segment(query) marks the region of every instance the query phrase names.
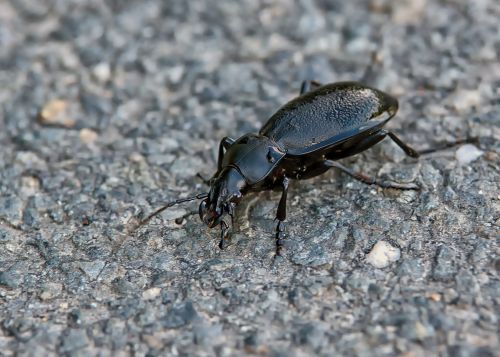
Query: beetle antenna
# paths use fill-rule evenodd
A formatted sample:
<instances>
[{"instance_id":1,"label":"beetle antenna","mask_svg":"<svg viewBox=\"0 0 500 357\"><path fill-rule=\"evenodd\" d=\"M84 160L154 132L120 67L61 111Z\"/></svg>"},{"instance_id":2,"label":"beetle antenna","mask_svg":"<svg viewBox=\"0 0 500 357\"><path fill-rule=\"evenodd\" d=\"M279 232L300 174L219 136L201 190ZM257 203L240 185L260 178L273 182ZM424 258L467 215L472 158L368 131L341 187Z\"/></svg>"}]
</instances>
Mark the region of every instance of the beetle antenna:
<instances>
[{"instance_id":1,"label":"beetle antenna","mask_svg":"<svg viewBox=\"0 0 500 357\"><path fill-rule=\"evenodd\" d=\"M144 219L140 221L133 231L135 231L146 224L154 217L162 212L168 208L178 204L195 200L199 199L203 199L208 197L208 193L201 193L194 196L189 197L176 200L168 203L155 211L148 216Z\"/></svg>"}]
</instances>

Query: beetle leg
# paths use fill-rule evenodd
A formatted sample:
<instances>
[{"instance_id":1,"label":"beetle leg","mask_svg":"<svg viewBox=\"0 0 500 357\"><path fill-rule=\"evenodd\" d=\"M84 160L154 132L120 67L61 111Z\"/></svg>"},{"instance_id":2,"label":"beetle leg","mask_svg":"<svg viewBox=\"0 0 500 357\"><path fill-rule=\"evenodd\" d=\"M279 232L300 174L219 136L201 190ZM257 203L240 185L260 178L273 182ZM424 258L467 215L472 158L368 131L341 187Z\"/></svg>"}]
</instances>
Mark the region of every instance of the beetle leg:
<instances>
[{"instance_id":1,"label":"beetle leg","mask_svg":"<svg viewBox=\"0 0 500 357\"><path fill-rule=\"evenodd\" d=\"M393 133L389 131L387 131L387 135L410 157L417 158L420 156L418 152L402 141Z\"/></svg>"},{"instance_id":2,"label":"beetle leg","mask_svg":"<svg viewBox=\"0 0 500 357\"><path fill-rule=\"evenodd\" d=\"M329 160L324 161L325 166L337 168L341 170L352 177L364 183L371 185L377 185L383 188L405 189L414 190L418 190L419 186L413 183L406 184L389 181L380 181L373 177L368 175L361 172L356 172L335 161Z\"/></svg>"},{"instance_id":3,"label":"beetle leg","mask_svg":"<svg viewBox=\"0 0 500 357\"><path fill-rule=\"evenodd\" d=\"M314 80L304 80L301 85L300 95L302 95L308 92L318 88L323 85L319 82Z\"/></svg>"},{"instance_id":4,"label":"beetle leg","mask_svg":"<svg viewBox=\"0 0 500 357\"><path fill-rule=\"evenodd\" d=\"M280 255L283 247L283 241L286 237L285 229L286 225L284 221L285 221L286 217L286 203L289 179L285 176L282 182L282 195L279 202L276 218L278 222L276 228L276 255Z\"/></svg>"},{"instance_id":5,"label":"beetle leg","mask_svg":"<svg viewBox=\"0 0 500 357\"><path fill-rule=\"evenodd\" d=\"M224 137L220 142L219 146L218 161L217 160L218 171L220 171L222 167L222 162L224 154L224 150L227 150L235 141L235 140L229 137Z\"/></svg>"}]
</instances>

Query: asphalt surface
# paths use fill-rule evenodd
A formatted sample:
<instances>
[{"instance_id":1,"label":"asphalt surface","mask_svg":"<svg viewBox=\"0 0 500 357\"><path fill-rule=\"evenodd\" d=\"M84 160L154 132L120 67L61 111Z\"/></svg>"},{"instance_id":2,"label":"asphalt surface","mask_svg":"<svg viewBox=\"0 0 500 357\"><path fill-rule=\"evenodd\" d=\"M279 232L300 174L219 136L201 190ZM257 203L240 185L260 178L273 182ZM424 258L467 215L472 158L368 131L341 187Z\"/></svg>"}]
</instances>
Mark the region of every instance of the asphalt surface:
<instances>
[{"instance_id":1,"label":"asphalt surface","mask_svg":"<svg viewBox=\"0 0 500 357\"><path fill-rule=\"evenodd\" d=\"M334 355L383 356L493 356L498 354L499 259L500 25L500 3L494 0L456 1L291 1L193 1L3 0L0 5L0 354L7 356L172 355L225 356L245 353L268 356ZM375 51L380 61L369 82L400 99L400 111L388 127L419 151L471 136L479 139L473 146L454 147L412 160L389 140L342 163L380 178L419 184L421 191L397 191L365 185L335 170L312 180L291 183L288 202L289 237L282 257L274 259L274 216L280 194L267 192L247 197L237 209L236 231L226 251L218 250L219 230L208 230L196 215L176 223L174 219L197 209L197 202L173 207L135 233L129 228L163 203L207 190L196 174L213 175L219 139L257 131L276 109L297 95L302 79L326 82L359 79Z\"/></svg>"}]
</instances>

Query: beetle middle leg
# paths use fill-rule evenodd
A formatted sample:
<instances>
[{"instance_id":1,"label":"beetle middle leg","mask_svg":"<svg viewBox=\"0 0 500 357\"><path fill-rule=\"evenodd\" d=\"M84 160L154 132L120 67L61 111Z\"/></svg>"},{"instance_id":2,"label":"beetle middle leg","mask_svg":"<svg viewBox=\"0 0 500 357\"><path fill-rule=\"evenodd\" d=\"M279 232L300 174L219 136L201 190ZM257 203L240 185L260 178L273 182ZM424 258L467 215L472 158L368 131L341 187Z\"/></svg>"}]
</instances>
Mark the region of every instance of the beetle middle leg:
<instances>
[{"instance_id":1,"label":"beetle middle leg","mask_svg":"<svg viewBox=\"0 0 500 357\"><path fill-rule=\"evenodd\" d=\"M281 255L282 250L283 246L283 242L286 237L285 229L286 227L285 221L286 219L286 204L288 187L289 183L289 179L285 176L282 182L282 195L279 202L276 218L278 222L276 228L276 255Z\"/></svg>"},{"instance_id":2,"label":"beetle middle leg","mask_svg":"<svg viewBox=\"0 0 500 357\"><path fill-rule=\"evenodd\" d=\"M364 183L371 185L377 185L383 188L405 189L410 190L418 190L419 186L413 183L407 183L407 184L390 181L385 181L378 180L374 177L368 175L361 172L356 172L335 161L329 160L325 160L324 163L325 166L337 168L354 178Z\"/></svg>"}]
</instances>

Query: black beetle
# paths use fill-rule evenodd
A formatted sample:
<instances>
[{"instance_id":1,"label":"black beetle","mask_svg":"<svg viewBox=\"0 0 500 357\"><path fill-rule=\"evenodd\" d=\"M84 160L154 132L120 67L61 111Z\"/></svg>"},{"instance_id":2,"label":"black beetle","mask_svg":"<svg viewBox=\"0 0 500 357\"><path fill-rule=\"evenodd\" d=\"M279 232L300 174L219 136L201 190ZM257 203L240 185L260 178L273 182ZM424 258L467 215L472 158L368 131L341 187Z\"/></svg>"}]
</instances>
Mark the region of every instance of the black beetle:
<instances>
[{"instance_id":1,"label":"black beetle","mask_svg":"<svg viewBox=\"0 0 500 357\"><path fill-rule=\"evenodd\" d=\"M180 203L198 199L203 199L199 207L199 216L209 228L221 226L221 240L219 246L223 248L229 235L229 225L223 218L228 215L233 219L235 207L246 193L272 189L280 189L282 193L276 216L276 254L280 254L285 236L286 203L289 179L307 179L321 174L331 168L338 168L356 179L369 184L375 184L386 188L409 189L419 189L416 184L403 184L387 181L379 181L362 173L356 173L335 161L364 151L388 136L409 156L416 158L420 155L390 131L383 129L384 125L396 114L398 107L397 100L384 92L357 82L341 82L323 85L315 81L304 81L301 87L300 96L292 100L278 110L262 128L258 134L247 134L236 140L226 137L220 140L217 171L207 183L211 186L209 192L172 202L159 209L140 222L139 227L167 208Z\"/></svg>"}]
</instances>

